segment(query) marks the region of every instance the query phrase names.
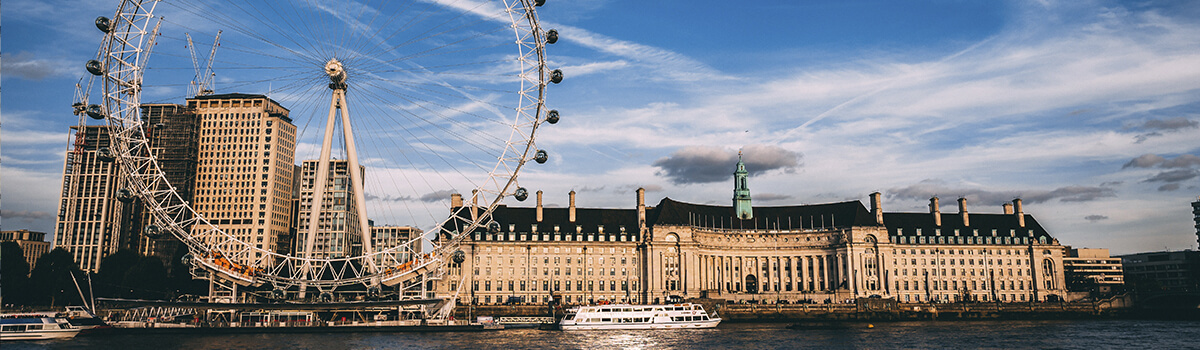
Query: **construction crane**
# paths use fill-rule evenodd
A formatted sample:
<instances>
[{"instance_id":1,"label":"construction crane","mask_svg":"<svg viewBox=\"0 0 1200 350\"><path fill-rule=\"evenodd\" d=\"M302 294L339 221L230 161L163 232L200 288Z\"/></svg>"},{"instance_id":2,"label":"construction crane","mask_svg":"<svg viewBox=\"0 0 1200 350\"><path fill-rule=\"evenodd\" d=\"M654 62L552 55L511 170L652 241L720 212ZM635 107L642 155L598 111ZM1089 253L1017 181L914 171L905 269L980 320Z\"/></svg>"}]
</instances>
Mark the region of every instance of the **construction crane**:
<instances>
[{"instance_id":1,"label":"construction crane","mask_svg":"<svg viewBox=\"0 0 1200 350\"><path fill-rule=\"evenodd\" d=\"M219 43L222 31L218 31L202 72L201 70L193 42L190 34L185 33L195 73L195 75L189 86L189 96L201 96L213 94L213 85L215 74L212 70L212 66Z\"/></svg>"}]
</instances>

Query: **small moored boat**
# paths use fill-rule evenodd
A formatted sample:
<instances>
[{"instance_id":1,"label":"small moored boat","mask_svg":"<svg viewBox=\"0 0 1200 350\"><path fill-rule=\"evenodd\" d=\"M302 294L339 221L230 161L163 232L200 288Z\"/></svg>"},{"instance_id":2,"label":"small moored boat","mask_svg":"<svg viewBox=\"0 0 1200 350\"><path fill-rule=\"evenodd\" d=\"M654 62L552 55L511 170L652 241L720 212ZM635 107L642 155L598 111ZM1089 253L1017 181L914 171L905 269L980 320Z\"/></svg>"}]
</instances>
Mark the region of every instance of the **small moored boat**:
<instances>
[{"instance_id":1,"label":"small moored boat","mask_svg":"<svg viewBox=\"0 0 1200 350\"><path fill-rule=\"evenodd\" d=\"M63 318L50 317L43 315L10 315L0 318L0 340L6 341L11 340L36 340L75 337L81 330L73 327Z\"/></svg>"},{"instance_id":2,"label":"small moored boat","mask_svg":"<svg viewBox=\"0 0 1200 350\"><path fill-rule=\"evenodd\" d=\"M569 310L559 324L562 330L640 329L678 329L715 328L722 320L714 314L711 318L701 304L684 303L668 305L619 305L583 306Z\"/></svg>"}]
</instances>

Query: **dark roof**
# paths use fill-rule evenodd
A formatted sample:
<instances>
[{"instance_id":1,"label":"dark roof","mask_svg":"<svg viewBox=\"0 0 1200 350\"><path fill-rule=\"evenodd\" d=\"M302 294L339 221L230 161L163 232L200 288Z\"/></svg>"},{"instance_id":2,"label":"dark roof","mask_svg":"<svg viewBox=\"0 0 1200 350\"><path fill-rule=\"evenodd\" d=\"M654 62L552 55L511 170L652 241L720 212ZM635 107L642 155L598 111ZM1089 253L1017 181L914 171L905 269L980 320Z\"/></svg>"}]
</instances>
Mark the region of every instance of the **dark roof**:
<instances>
[{"instance_id":1,"label":"dark roof","mask_svg":"<svg viewBox=\"0 0 1200 350\"><path fill-rule=\"evenodd\" d=\"M267 96L260 94L232 93L226 93L224 94L200 95L194 97L189 99L203 100L220 99L248 99L267 98Z\"/></svg>"},{"instance_id":2,"label":"dark roof","mask_svg":"<svg viewBox=\"0 0 1200 350\"><path fill-rule=\"evenodd\" d=\"M885 225L888 229L890 235L916 236L919 227L923 236L932 236L937 235L937 229L941 229L941 236L954 236L954 230L959 229L962 236L972 236L978 230L978 236L991 236L994 229L997 236L1009 236L1015 231L1017 237L1030 237L1027 230L1031 230L1035 238L1044 237L1048 240L1052 238L1032 215L1024 214L1025 226L1021 228L1015 214L983 214L969 213L968 218L970 226L965 226L959 213L941 213L941 226L935 225L932 213L890 213L884 212Z\"/></svg>"},{"instance_id":3,"label":"dark roof","mask_svg":"<svg viewBox=\"0 0 1200 350\"><path fill-rule=\"evenodd\" d=\"M509 207L505 205L499 205L494 211L490 219L485 217L483 222L489 222L494 221L500 225L500 233L526 233L533 232L533 225L537 225L537 233L555 233L554 227L559 225L559 232L566 234L575 234L577 225L583 236L594 235L600 232L601 226L606 236L620 235L622 226L631 237L630 240L636 240L639 233L638 228L637 213L636 209L618 209L576 208L576 221L569 221L569 208L543 208L543 221L537 221L536 207ZM489 230L486 225L475 229L476 233L485 233ZM463 223L448 223L452 231L455 226L461 227Z\"/></svg>"},{"instance_id":4,"label":"dark roof","mask_svg":"<svg viewBox=\"0 0 1200 350\"><path fill-rule=\"evenodd\" d=\"M753 206L753 220L742 220L736 217L732 206L721 206L694 204L675 201L669 198L665 198L648 213L648 225L689 225L737 229L775 229L784 230L829 227L864 226L877 226L873 216L859 201L852 201L822 204L790 206Z\"/></svg>"}]
</instances>

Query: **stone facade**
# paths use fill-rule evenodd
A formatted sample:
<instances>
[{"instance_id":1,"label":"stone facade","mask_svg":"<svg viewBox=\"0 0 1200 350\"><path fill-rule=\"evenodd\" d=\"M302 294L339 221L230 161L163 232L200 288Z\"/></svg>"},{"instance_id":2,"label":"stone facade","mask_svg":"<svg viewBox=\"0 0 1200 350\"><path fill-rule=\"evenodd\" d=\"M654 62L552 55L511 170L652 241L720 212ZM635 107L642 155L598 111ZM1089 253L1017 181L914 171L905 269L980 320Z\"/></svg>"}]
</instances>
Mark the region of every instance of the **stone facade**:
<instances>
[{"instance_id":1,"label":"stone facade","mask_svg":"<svg viewBox=\"0 0 1200 350\"><path fill-rule=\"evenodd\" d=\"M240 240L265 250L279 251L277 237L288 235L295 222L293 215L295 133L296 129L288 115L288 110L266 96L249 94L220 94L200 96L188 99L188 107L200 117L199 138L199 154L197 165L194 209L209 221ZM262 253L247 254L228 257L242 265L256 266L264 263ZM193 230L207 230L199 225ZM205 232L194 232L201 236Z\"/></svg>"},{"instance_id":2,"label":"stone facade","mask_svg":"<svg viewBox=\"0 0 1200 350\"><path fill-rule=\"evenodd\" d=\"M535 208L500 207L486 220L498 223L499 231L478 229L461 245L467 259L448 276L442 292L458 292L462 301L490 304L512 301L541 302L560 296L568 304L599 302L655 303L682 298L708 297L737 301L838 302L857 297L893 297L902 302L948 302L960 300L1015 302L1035 300L1056 300L1064 296L1063 248L1029 215L1022 213L1019 199L1003 214L966 214L965 200L961 200L959 213L942 214L933 198L930 213L883 213L880 193L872 194L872 211L857 201L800 206L754 207L752 219L742 220L733 207L684 203L665 198L652 208L645 205L643 190L638 190L636 209L576 209L573 192L569 208L542 208L540 191Z\"/></svg>"},{"instance_id":3,"label":"stone facade","mask_svg":"<svg viewBox=\"0 0 1200 350\"><path fill-rule=\"evenodd\" d=\"M28 264L31 272L35 266L36 260L44 254L49 252L50 248L50 242L45 241L45 237L46 233L33 231L22 229L23 230L5 231L0 231L0 242L11 241L15 242L22 248L24 256Z\"/></svg>"}]
</instances>

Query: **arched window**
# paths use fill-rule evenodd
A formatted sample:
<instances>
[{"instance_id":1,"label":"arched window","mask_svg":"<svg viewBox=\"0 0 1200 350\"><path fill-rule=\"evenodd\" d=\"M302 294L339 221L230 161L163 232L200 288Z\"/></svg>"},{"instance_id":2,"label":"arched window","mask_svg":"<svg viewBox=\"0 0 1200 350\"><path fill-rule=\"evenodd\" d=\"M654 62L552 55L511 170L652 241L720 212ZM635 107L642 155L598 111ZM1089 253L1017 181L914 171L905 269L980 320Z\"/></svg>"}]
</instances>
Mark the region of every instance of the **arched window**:
<instances>
[{"instance_id":1,"label":"arched window","mask_svg":"<svg viewBox=\"0 0 1200 350\"><path fill-rule=\"evenodd\" d=\"M1045 282L1045 289L1051 290L1055 288L1054 279L1055 273L1055 262L1051 259L1048 258L1043 260L1043 279Z\"/></svg>"}]
</instances>

